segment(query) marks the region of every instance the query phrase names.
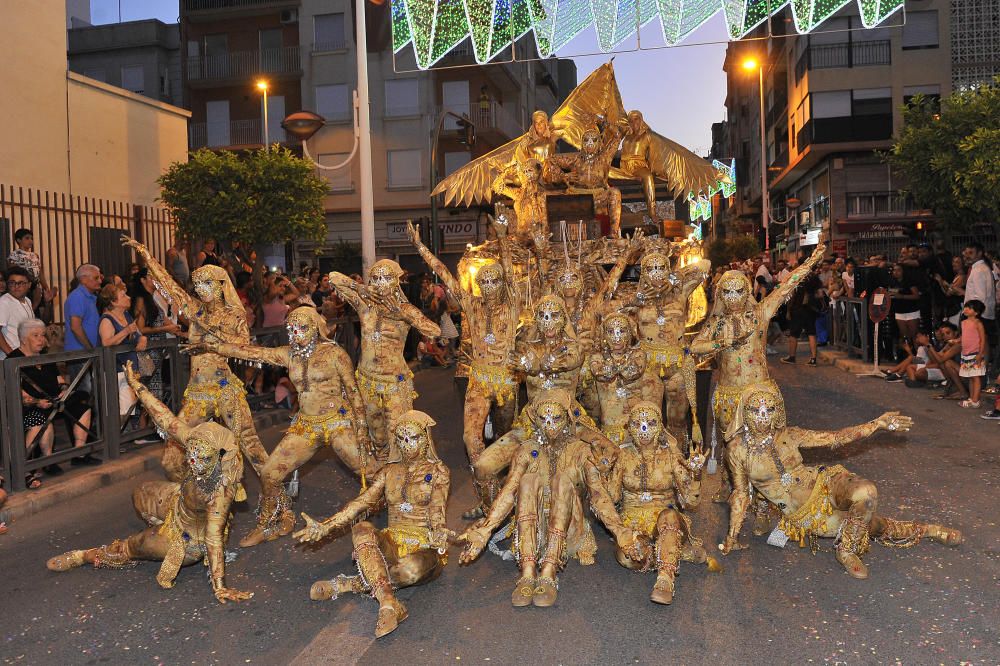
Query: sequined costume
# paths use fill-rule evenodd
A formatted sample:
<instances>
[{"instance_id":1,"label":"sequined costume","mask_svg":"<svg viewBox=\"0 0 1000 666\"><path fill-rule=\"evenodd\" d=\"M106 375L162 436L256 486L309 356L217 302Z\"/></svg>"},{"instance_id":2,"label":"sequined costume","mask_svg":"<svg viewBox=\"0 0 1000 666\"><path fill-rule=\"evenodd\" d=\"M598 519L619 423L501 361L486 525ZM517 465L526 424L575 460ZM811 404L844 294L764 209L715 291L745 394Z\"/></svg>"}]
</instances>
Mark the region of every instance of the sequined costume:
<instances>
[{"instance_id":1,"label":"sequined costume","mask_svg":"<svg viewBox=\"0 0 1000 666\"><path fill-rule=\"evenodd\" d=\"M508 476L496 500L484 520L469 529L458 539L467 543L460 560L466 565L478 557L490 537L514 511L513 548L521 573L511 597L514 606L552 606L557 594L557 573L564 565L567 557L575 557L584 565L593 564L596 551L596 541L583 509L582 492L585 486L585 463L592 455L592 447L578 437L572 398L564 391L553 389L542 394L532 402L533 436L522 443L514 456Z\"/></svg>"},{"instance_id":2,"label":"sequined costume","mask_svg":"<svg viewBox=\"0 0 1000 666\"><path fill-rule=\"evenodd\" d=\"M123 236L123 244L133 248L145 262L158 290L191 323L188 335L188 342L195 345L202 343L250 345L245 310L225 270L215 265L204 265L191 273L196 297L189 295L141 243ZM260 477L268 459L268 455L258 437L242 383L231 370L225 357L211 352L192 355L189 380L178 416L189 428L215 418L235 433L242 453ZM280 485L266 487L260 499L256 530L270 527L289 504L289 499ZM183 448L174 440L168 438L161 461L169 480L179 481L185 474ZM241 540L241 545L247 545L249 536Z\"/></svg>"},{"instance_id":3,"label":"sequined costume","mask_svg":"<svg viewBox=\"0 0 1000 666\"><path fill-rule=\"evenodd\" d=\"M770 388L780 401L781 393L770 378L767 366L766 345L769 323L781 305L790 298L799 283L823 257L825 246L819 245L808 260L794 270L786 281L758 303L754 298L751 281L740 271L726 271L716 285L714 303L709 316L690 347L691 353L701 358L716 358L720 367L713 405L716 425L723 436L724 446L736 436L733 406L745 392L754 388ZM728 467L723 466L723 485L715 501L725 501L731 491Z\"/></svg>"},{"instance_id":4,"label":"sequined costume","mask_svg":"<svg viewBox=\"0 0 1000 666\"><path fill-rule=\"evenodd\" d=\"M499 238L500 262L490 261L478 267L473 279L474 285L466 289L437 257L421 242L419 228L409 225L411 241L429 267L435 272L459 303L464 314L471 354L470 380L465 395L463 437L470 463L475 463L484 450L484 427L493 407L495 432L504 433L510 428L515 410L516 381L508 365L514 346L519 318L525 299L516 281L509 255L506 220L498 219L494 224ZM495 482L477 485L477 491L482 504L488 504L495 489Z\"/></svg>"},{"instance_id":5,"label":"sequined costume","mask_svg":"<svg viewBox=\"0 0 1000 666\"><path fill-rule=\"evenodd\" d=\"M440 326L425 317L420 310L408 302L400 289L399 282L402 271L396 262L384 258L374 263L369 271L369 280L366 286L360 285L342 273L330 273L330 282L338 293L359 315L361 326L361 356L358 362L356 381L364 402L367 422L379 459L385 459L389 445L388 426L394 415L411 410L416 393L413 388L412 375L403 356L403 350L411 325L422 334L432 338L440 336Z\"/></svg>"},{"instance_id":6,"label":"sequined costume","mask_svg":"<svg viewBox=\"0 0 1000 666\"><path fill-rule=\"evenodd\" d=\"M636 331L634 321L623 312L614 312L604 317L601 324L602 333L598 347L587 357L587 364L595 382L601 403L600 422L601 430L616 445L622 444L626 438L628 411L643 398L645 383L659 380L649 378L645 372L647 361L645 353L636 343Z\"/></svg>"},{"instance_id":7,"label":"sequined costume","mask_svg":"<svg viewBox=\"0 0 1000 666\"><path fill-rule=\"evenodd\" d=\"M688 413L696 414L695 370L694 359L688 359L684 336L688 315L688 305L691 294L703 283L710 269L710 261L701 260L672 272L669 256L660 250L645 253L640 264L640 281L634 300L628 306L637 319L638 339L647 356L646 372L648 379L644 385L644 399L654 404L663 405L666 397L665 413L667 430L680 443L688 440ZM700 427L693 416L693 437L700 442Z\"/></svg>"},{"instance_id":8,"label":"sequined costume","mask_svg":"<svg viewBox=\"0 0 1000 666\"><path fill-rule=\"evenodd\" d=\"M583 133L580 152L558 153L548 157L546 164L556 167L563 172L562 177L568 185L568 192L574 194L589 194L593 196L595 208L607 210L611 225L611 237L621 237L621 191L610 185L608 181L612 160L618 148L621 134L619 128L609 122L602 130L592 126Z\"/></svg>"},{"instance_id":9,"label":"sequined costume","mask_svg":"<svg viewBox=\"0 0 1000 666\"><path fill-rule=\"evenodd\" d=\"M50 559L46 566L53 571L64 571L89 563L99 568L123 568L141 560L162 561L156 581L163 588L171 588L181 567L201 561L205 561L216 598L222 603L249 599L253 594L228 588L225 584L225 546L232 502L246 499L241 484L243 461L233 433L219 424L206 422L190 427L181 419L176 417L143 386L129 364L126 371L131 386L159 429L169 434L185 447L184 474L180 482L152 481L140 484L133 493L133 503L137 512L149 525L146 529L129 537L90 550L74 550Z\"/></svg>"},{"instance_id":10,"label":"sequined costume","mask_svg":"<svg viewBox=\"0 0 1000 666\"><path fill-rule=\"evenodd\" d=\"M325 320L312 307L300 307L288 314L286 324L290 345L272 348L235 344L219 344L203 343L194 349L238 359L288 368L290 380L298 392L299 408L284 436L270 455L260 474L266 497L279 488L287 476L311 459L322 446L329 445L347 467L364 478L376 470L378 465L365 422L365 407L355 381L352 362L342 347L327 338ZM289 507L284 506L267 525L261 526L244 540L244 545L253 545L291 533L295 520Z\"/></svg>"},{"instance_id":11,"label":"sequined costume","mask_svg":"<svg viewBox=\"0 0 1000 666\"><path fill-rule=\"evenodd\" d=\"M542 181L542 163L534 158L510 165L499 174L493 184L493 192L512 199L514 206L515 220L514 237L522 243L529 244L535 238L547 232L548 224L546 197ZM509 183L512 173L516 174L517 186Z\"/></svg>"},{"instance_id":12,"label":"sequined costume","mask_svg":"<svg viewBox=\"0 0 1000 666\"><path fill-rule=\"evenodd\" d=\"M524 373L529 401L541 391L556 388L564 390L570 395L575 396L582 362L580 346L562 299L555 295L547 295L538 300L533 307L534 320L532 325L524 328L518 333L511 361L512 368Z\"/></svg>"},{"instance_id":13,"label":"sequined costume","mask_svg":"<svg viewBox=\"0 0 1000 666\"><path fill-rule=\"evenodd\" d=\"M836 558L853 578L868 578L868 569L861 559L872 540L896 547L910 547L925 537L950 546L958 545L963 539L959 531L938 525L899 521L877 514L878 496L874 483L856 475L839 465L829 467L804 465L800 450L807 448L838 448L865 438L881 430L906 432L913 420L896 412L888 412L870 422L836 431L814 431L785 426L781 399L768 390L752 390L742 397L735 424L736 436L726 450L733 476L733 495L730 501L730 523L726 541L718 546L723 553L742 547L738 537L750 500L750 487L779 507L783 516L781 527L785 534L803 546L809 544L816 553L819 538L833 537Z\"/></svg>"},{"instance_id":14,"label":"sequined costume","mask_svg":"<svg viewBox=\"0 0 1000 666\"><path fill-rule=\"evenodd\" d=\"M668 604L672 601L679 560L708 563L711 570L719 569L714 559L707 556L701 542L691 533L691 520L681 512L696 509L700 501L701 471L706 459L702 447L692 447L686 459L680 455L677 443L664 429L658 405L640 401L628 413L628 438L622 447L608 478L595 464L588 462L587 479L593 511L615 537L619 564L633 570L658 572L650 599L657 603Z\"/></svg>"},{"instance_id":15,"label":"sequined costume","mask_svg":"<svg viewBox=\"0 0 1000 666\"><path fill-rule=\"evenodd\" d=\"M375 473L368 488L333 516L319 523L303 513L307 526L293 535L301 542L317 542L330 534L345 531L350 525L358 576L341 575L332 580L316 581L309 594L313 600L335 599L347 592L369 594L380 603L375 633L378 638L394 630L408 615L407 609L395 596L393 589L430 582L439 576L447 561L447 544L453 533L446 527L446 508L449 489L450 472L436 454L430 431L435 422L423 412L411 410L399 416L392 425L393 440L387 462ZM384 504L388 506L388 527L380 530L365 519Z\"/></svg>"}]
</instances>

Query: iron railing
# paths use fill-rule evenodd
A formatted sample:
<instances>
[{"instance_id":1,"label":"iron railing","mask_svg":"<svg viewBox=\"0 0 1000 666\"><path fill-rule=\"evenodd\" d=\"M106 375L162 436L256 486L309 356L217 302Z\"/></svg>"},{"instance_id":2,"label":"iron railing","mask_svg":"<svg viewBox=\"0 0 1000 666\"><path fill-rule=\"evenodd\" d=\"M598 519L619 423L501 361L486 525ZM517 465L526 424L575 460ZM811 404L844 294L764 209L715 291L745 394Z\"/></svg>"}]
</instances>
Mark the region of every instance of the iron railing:
<instances>
[{"instance_id":1,"label":"iron railing","mask_svg":"<svg viewBox=\"0 0 1000 666\"><path fill-rule=\"evenodd\" d=\"M261 74L293 74L301 71L300 49L298 45L275 48L227 53L216 55L197 55L187 57L187 77L189 81L205 81L235 79L248 79Z\"/></svg>"},{"instance_id":2,"label":"iron railing","mask_svg":"<svg viewBox=\"0 0 1000 666\"><path fill-rule=\"evenodd\" d=\"M213 148L218 147L263 145L264 137L260 118L206 123L190 123L189 128L189 148L194 149L205 147ZM283 143L287 140L284 130L280 128L272 128L273 130L268 137L270 143Z\"/></svg>"}]
</instances>

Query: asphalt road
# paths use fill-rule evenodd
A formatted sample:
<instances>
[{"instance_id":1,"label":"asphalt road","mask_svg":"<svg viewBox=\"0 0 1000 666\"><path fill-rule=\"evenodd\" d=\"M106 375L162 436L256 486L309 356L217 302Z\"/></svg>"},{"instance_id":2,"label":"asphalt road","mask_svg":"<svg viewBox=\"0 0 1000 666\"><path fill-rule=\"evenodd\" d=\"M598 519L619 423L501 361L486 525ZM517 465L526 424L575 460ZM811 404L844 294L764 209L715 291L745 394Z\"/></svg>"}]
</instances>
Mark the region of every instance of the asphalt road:
<instances>
[{"instance_id":1,"label":"asphalt road","mask_svg":"<svg viewBox=\"0 0 1000 666\"><path fill-rule=\"evenodd\" d=\"M172 590L155 585L156 562L121 571L84 568L57 575L44 569L44 560L67 549L95 546L142 529L130 506L130 489L147 475L21 520L1 539L0 662L44 664L287 664L437 664L463 662L502 664L623 664L627 663L730 664L996 664L1000 663L1000 529L997 518L1000 425L982 420L953 402L932 401L930 392L852 376L838 369L776 366L772 370L784 390L791 424L820 429L847 426L896 408L915 417L915 429L906 435L882 435L836 454L809 454L807 462L840 462L878 484L880 509L889 516L941 521L964 530L967 542L955 550L928 543L901 552L874 545L866 560L872 569L869 581L851 580L835 562L828 542L816 557L793 545L780 550L750 536L751 548L724 557L722 574L682 562L674 605L662 608L647 601L654 574L633 574L616 565L608 535L598 526L598 563L586 569L573 561L561 575L559 602L551 609L512 609L508 598L517 574L513 564L486 553L470 567L457 567L457 549L440 580L399 592L411 616L394 634L374 642L375 602L362 596L312 603L307 594L312 581L352 571L349 537L307 551L286 538L246 550L226 569L229 586L255 592L253 600L237 605L216 603L202 565L184 568ZM449 522L456 528L473 498L461 438L461 402L447 371L431 369L417 374L418 404L437 419L436 445L453 471ZM356 481L325 455L305 468L297 509L325 518L356 491ZM723 506L706 503L695 513L695 528L710 546L720 541L727 525ZM238 537L252 528L253 516L249 506L238 511L232 530ZM280 427L261 433L268 447L278 440ZM715 491L716 477L707 477L705 498ZM256 498L256 481L248 470L250 498Z\"/></svg>"}]
</instances>

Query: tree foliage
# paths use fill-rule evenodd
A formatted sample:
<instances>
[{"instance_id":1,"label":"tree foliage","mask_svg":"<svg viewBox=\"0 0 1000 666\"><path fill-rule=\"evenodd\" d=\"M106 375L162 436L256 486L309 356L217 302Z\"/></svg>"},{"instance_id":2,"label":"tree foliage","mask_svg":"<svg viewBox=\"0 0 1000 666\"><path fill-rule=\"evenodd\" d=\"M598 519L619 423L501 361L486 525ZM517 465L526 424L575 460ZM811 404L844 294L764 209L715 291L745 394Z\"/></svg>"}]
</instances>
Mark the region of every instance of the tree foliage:
<instances>
[{"instance_id":1,"label":"tree foliage","mask_svg":"<svg viewBox=\"0 0 1000 666\"><path fill-rule=\"evenodd\" d=\"M225 241L238 241L252 247L298 239L322 242L326 234L323 199L328 190L325 180L316 175L310 163L295 156L287 148L275 148L269 151L259 150L241 156L229 151L197 150L187 163L173 163L158 181L162 189L160 199L173 216L180 236L191 239L213 238Z\"/></svg>"},{"instance_id":2,"label":"tree foliage","mask_svg":"<svg viewBox=\"0 0 1000 666\"><path fill-rule=\"evenodd\" d=\"M1000 171L996 168L1000 158L1000 79L996 79L994 86L981 86L973 90L956 92L941 101L939 106L935 100L918 96L903 112L903 125L885 158L906 181L907 189L918 206L931 209L946 226L961 229L983 222L997 224L1000 216Z\"/></svg>"},{"instance_id":3,"label":"tree foliage","mask_svg":"<svg viewBox=\"0 0 1000 666\"><path fill-rule=\"evenodd\" d=\"M756 239L750 235L739 235L713 241L708 248L708 258L711 262L713 267L727 266L734 261L743 261L760 254L761 250Z\"/></svg>"}]
</instances>

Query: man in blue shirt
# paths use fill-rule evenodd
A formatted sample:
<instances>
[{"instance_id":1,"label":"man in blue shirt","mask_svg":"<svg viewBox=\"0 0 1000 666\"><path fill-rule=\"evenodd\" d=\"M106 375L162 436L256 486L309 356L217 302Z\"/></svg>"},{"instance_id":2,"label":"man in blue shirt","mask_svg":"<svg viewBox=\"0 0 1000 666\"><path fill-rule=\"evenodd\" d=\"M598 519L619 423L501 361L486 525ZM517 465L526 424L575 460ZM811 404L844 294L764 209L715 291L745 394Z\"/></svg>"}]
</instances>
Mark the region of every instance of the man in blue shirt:
<instances>
[{"instance_id":1,"label":"man in blue shirt","mask_svg":"<svg viewBox=\"0 0 1000 666\"><path fill-rule=\"evenodd\" d=\"M96 304L96 296L100 289L103 277L100 268L91 264L83 264L75 274L80 285L68 295L64 305L64 316L66 323L64 351L75 351L94 348L100 344L98 331L100 316Z\"/></svg>"}]
</instances>

